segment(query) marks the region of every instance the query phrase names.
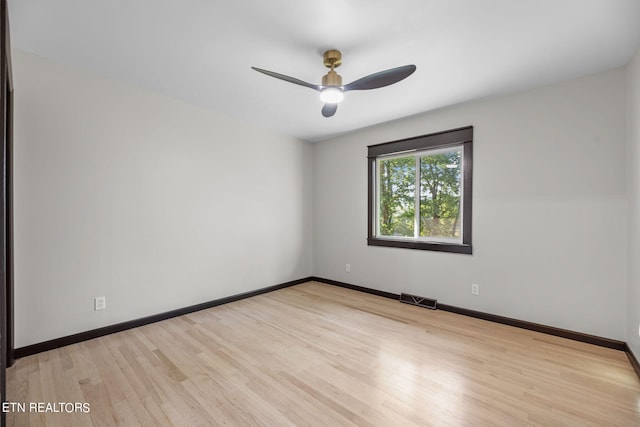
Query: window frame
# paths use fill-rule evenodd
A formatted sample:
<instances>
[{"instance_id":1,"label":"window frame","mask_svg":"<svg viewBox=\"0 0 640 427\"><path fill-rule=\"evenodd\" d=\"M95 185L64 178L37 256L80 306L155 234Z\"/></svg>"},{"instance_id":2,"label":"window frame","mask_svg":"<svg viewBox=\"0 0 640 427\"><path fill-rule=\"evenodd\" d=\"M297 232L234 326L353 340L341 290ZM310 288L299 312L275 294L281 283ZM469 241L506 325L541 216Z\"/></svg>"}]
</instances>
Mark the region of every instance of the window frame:
<instances>
[{"instance_id":1,"label":"window frame","mask_svg":"<svg viewBox=\"0 0 640 427\"><path fill-rule=\"evenodd\" d=\"M473 160L473 125L410 138L378 144L368 146L368 224L367 245L372 246L395 247L410 249L428 250L466 254L472 254L472 182ZM377 219L378 198L377 179L377 159L405 154L414 156L417 152L449 148L462 146L462 192L461 196L462 220L462 243L448 242L403 237L381 236L377 235L378 228Z\"/></svg>"}]
</instances>

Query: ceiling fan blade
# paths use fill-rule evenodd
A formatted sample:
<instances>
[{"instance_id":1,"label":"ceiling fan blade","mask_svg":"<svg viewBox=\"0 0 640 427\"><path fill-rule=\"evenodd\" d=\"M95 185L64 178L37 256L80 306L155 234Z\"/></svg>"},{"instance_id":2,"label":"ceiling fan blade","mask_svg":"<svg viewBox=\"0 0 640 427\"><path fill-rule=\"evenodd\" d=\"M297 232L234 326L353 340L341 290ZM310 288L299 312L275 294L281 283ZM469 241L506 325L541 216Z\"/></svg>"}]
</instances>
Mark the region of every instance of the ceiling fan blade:
<instances>
[{"instance_id":1,"label":"ceiling fan blade","mask_svg":"<svg viewBox=\"0 0 640 427\"><path fill-rule=\"evenodd\" d=\"M382 71L366 76L344 86L342 91L357 90L364 90L380 88L396 83L404 79L413 73L416 69L416 65L408 65Z\"/></svg>"},{"instance_id":2,"label":"ceiling fan blade","mask_svg":"<svg viewBox=\"0 0 640 427\"><path fill-rule=\"evenodd\" d=\"M336 112L337 108L337 104L333 103L335 104L325 104L322 109L322 115L327 118L333 116Z\"/></svg>"},{"instance_id":3,"label":"ceiling fan blade","mask_svg":"<svg viewBox=\"0 0 640 427\"><path fill-rule=\"evenodd\" d=\"M286 81L292 83L307 87L316 90L321 90L321 86L308 83L298 79L288 76L270 71L262 69L255 67L250 67L254 70L269 76Z\"/></svg>"}]
</instances>

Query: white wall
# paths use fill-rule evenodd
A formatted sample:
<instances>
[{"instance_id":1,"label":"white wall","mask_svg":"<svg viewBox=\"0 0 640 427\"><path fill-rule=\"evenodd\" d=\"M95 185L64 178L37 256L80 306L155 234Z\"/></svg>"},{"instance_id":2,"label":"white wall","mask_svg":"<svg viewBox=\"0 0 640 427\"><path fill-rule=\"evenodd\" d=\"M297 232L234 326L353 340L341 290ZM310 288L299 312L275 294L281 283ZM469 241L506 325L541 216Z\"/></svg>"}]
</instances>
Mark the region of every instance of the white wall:
<instances>
[{"instance_id":1,"label":"white wall","mask_svg":"<svg viewBox=\"0 0 640 427\"><path fill-rule=\"evenodd\" d=\"M625 300L627 281L627 241L625 95L625 69L620 69L524 93L457 106L378 126L314 145L314 275L396 293L405 292L436 298L443 303L621 340L625 338ZM473 255L467 255L367 246L367 145L420 135L468 125L474 125L473 226ZM471 296L470 283L481 284L480 296ZM351 263L351 273L345 271L345 263ZM384 102L384 95L379 93L377 102Z\"/></svg>"},{"instance_id":2,"label":"white wall","mask_svg":"<svg viewBox=\"0 0 640 427\"><path fill-rule=\"evenodd\" d=\"M248 125L209 111L14 50L15 117L15 330L17 347L309 276L312 272L312 148L308 143ZM93 297L105 295L108 309L94 313Z\"/></svg>"},{"instance_id":3,"label":"white wall","mask_svg":"<svg viewBox=\"0 0 640 427\"><path fill-rule=\"evenodd\" d=\"M640 49L638 51L627 69L627 120L629 145L628 150L628 207L629 230L628 261L628 289L626 310L627 318L626 341L633 351L636 357L640 357L640 339L639 335L640 321Z\"/></svg>"}]
</instances>

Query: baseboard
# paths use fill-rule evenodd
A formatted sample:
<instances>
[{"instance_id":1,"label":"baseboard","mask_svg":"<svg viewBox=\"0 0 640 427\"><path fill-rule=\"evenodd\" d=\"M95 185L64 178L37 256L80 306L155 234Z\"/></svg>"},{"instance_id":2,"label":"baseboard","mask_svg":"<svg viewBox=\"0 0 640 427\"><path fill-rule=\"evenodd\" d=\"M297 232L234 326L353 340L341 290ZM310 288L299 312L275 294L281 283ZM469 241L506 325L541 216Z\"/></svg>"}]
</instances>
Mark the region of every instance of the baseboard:
<instances>
[{"instance_id":1,"label":"baseboard","mask_svg":"<svg viewBox=\"0 0 640 427\"><path fill-rule=\"evenodd\" d=\"M346 283L329 279L313 276L309 279L311 280L340 287L354 290L387 298L392 299L398 300L401 296L398 294L378 290L356 285Z\"/></svg>"},{"instance_id":2,"label":"baseboard","mask_svg":"<svg viewBox=\"0 0 640 427\"><path fill-rule=\"evenodd\" d=\"M477 311L444 304L438 304L438 309L454 313L489 321L543 333L582 342L596 345L621 351L625 351L625 342L597 336L531 322Z\"/></svg>"},{"instance_id":3,"label":"baseboard","mask_svg":"<svg viewBox=\"0 0 640 427\"><path fill-rule=\"evenodd\" d=\"M310 277L305 278L230 296L150 316L103 327L27 346L15 349L13 358L17 359L54 349L126 330L183 315L244 299L314 280Z\"/></svg>"},{"instance_id":4,"label":"baseboard","mask_svg":"<svg viewBox=\"0 0 640 427\"><path fill-rule=\"evenodd\" d=\"M563 329L521 320L487 313L449 305L438 302L437 308L441 310L507 325L565 338L622 351L626 351L626 344L625 342ZM393 299L399 299L400 295L356 285L346 283L329 279L320 278L313 276L312 280L345 288Z\"/></svg>"},{"instance_id":5,"label":"baseboard","mask_svg":"<svg viewBox=\"0 0 640 427\"><path fill-rule=\"evenodd\" d=\"M635 356L635 355L626 342L625 345L625 352L628 358L638 377L640 378L640 364Z\"/></svg>"},{"instance_id":6,"label":"baseboard","mask_svg":"<svg viewBox=\"0 0 640 427\"><path fill-rule=\"evenodd\" d=\"M401 295L393 293L319 277L312 276L304 278L199 304L194 305L146 317L116 324L71 335L15 349L13 354L16 359L118 332L206 309L307 282L314 281L358 291L390 299L398 300ZM525 329L596 345L622 351L626 353L640 379L640 365L628 345L624 342L549 326L468 309L439 303L438 309L445 311Z\"/></svg>"}]
</instances>

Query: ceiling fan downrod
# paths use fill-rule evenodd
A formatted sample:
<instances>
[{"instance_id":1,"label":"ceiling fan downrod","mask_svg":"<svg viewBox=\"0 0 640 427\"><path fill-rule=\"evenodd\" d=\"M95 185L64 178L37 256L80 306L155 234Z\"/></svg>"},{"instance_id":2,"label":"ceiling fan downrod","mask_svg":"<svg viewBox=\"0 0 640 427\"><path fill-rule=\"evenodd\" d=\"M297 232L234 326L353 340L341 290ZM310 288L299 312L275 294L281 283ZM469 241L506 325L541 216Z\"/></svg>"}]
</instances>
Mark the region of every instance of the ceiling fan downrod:
<instances>
[{"instance_id":1,"label":"ceiling fan downrod","mask_svg":"<svg viewBox=\"0 0 640 427\"><path fill-rule=\"evenodd\" d=\"M342 64L342 55L340 51L336 50L329 50L324 53L323 58L324 65L331 69L322 79L322 86L342 86L342 77L334 70Z\"/></svg>"}]
</instances>

